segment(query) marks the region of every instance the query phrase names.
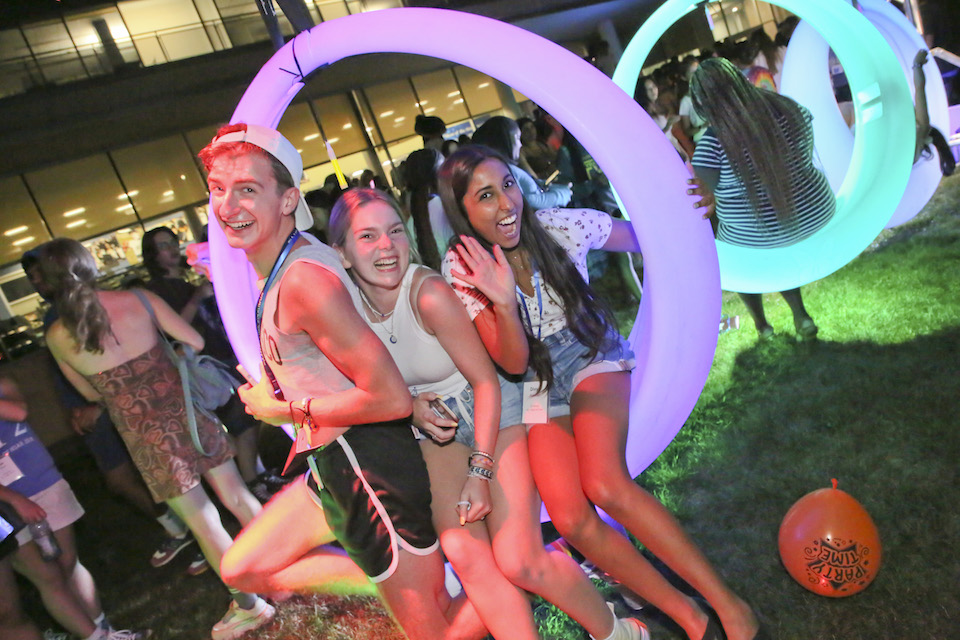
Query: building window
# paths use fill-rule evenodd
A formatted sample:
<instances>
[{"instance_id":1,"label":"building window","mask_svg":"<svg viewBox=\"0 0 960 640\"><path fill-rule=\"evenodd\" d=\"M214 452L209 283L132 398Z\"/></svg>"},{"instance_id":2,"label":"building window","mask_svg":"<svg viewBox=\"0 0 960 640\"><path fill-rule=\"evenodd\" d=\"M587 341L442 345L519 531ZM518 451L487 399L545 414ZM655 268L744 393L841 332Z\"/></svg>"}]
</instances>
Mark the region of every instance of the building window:
<instances>
[{"instance_id":1,"label":"building window","mask_svg":"<svg viewBox=\"0 0 960 640\"><path fill-rule=\"evenodd\" d=\"M124 191L106 154L105 153L26 174L26 182L39 205L40 211L54 236L79 239L138 222L132 203L125 199Z\"/></svg>"},{"instance_id":2,"label":"building window","mask_svg":"<svg viewBox=\"0 0 960 640\"><path fill-rule=\"evenodd\" d=\"M373 115L384 138L388 141L397 140L414 134L414 125L415 119L421 112L409 80L405 79L389 82L369 87L364 90L373 111Z\"/></svg>"},{"instance_id":3,"label":"building window","mask_svg":"<svg viewBox=\"0 0 960 640\"><path fill-rule=\"evenodd\" d=\"M26 186L20 176L0 179L0 199L3 203L3 222L0 226L0 263L7 263L19 260L22 253L51 239Z\"/></svg>"},{"instance_id":4,"label":"building window","mask_svg":"<svg viewBox=\"0 0 960 640\"><path fill-rule=\"evenodd\" d=\"M206 199L207 195L206 185L201 179L191 153L181 136L174 136L110 152L122 182L127 190L126 194L118 194L118 206L131 203L141 219L152 217Z\"/></svg>"}]
</instances>

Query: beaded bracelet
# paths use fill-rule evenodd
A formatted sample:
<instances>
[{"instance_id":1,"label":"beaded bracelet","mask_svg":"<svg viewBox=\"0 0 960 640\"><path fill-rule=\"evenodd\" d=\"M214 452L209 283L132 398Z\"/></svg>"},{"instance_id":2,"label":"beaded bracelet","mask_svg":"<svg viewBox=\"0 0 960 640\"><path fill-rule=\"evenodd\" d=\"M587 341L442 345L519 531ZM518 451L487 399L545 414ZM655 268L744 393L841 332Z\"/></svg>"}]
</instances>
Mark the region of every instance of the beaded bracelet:
<instances>
[{"instance_id":1,"label":"beaded bracelet","mask_svg":"<svg viewBox=\"0 0 960 640\"><path fill-rule=\"evenodd\" d=\"M476 477L486 481L491 481L493 478L493 471L489 469L480 466L470 465L468 469L467 477Z\"/></svg>"}]
</instances>

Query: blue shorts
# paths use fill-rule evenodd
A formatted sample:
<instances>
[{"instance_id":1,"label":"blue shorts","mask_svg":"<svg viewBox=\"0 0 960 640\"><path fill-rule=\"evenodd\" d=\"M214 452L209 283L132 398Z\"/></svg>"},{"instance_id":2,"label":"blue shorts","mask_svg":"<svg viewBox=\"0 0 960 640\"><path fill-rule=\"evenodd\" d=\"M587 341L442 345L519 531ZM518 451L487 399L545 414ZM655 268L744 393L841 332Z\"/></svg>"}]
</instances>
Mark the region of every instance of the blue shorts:
<instances>
[{"instance_id":1,"label":"blue shorts","mask_svg":"<svg viewBox=\"0 0 960 640\"><path fill-rule=\"evenodd\" d=\"M472 387L467 385L458 395L443 398L444 404L457 416L459 423L453 441L458 442L472 449L475 447L474 411L474 393ZM501 411L499 427L501 430L508 427L521 424L521 416L522 400L520 387L500 376L499 378L501 394Z\"/></svg>"},{"instance_id":2,"label":"blue shorts","mask_svg":"<svg viewBox=\"0 0 960 640\"><path fill-rule=\"evenodd\" d=\"M582 381L591 376L601 373L631 371L635 368L635 354L622 336L612 331L608 336L607 345L592 358L589 358L589 348L580 342L568 327L541 340L549 350L554 374L554 381L549 391L549 418L570 415L570 400L573 392ZM523 382L538 381L534 371L528 370ZM522 383L515 383L517 397L522 400Z\"/></svg>"}]
</instances>

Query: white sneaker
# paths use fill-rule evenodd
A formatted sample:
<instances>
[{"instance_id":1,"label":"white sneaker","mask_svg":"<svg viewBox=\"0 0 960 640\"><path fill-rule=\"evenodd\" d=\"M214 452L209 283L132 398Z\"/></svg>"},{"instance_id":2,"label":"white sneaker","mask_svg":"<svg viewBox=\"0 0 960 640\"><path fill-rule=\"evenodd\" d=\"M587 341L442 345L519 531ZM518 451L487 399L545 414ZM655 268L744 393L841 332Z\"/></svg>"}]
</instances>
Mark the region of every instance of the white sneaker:
<instances>
[{"instance_id":1,"label":"white sneaker","mask_svg":"<svg viewBox=\"0 0 960 640\"><path fill-rule=\"evenodd\" d=\"M43 634L43 640L71 640L71 634L64 632L57 632L51 629L46 629Z\"/></svg>"},{"instance_id":2,"label":"white sneaker","mask_svg":"<svg viewBox=\"0 0 960 640\"><path fill-rule=\"evenodd\" d=\"M452 567L449 563L445 563L445 581L444 581L446 590L451 598L456 598L463 590L462 585L458 577Z\"/></svg>"},{"instance_id":3,"label":"white sneaker","mask_svg":"<svg viewBox=\"0 0 960 640\"><path fill-rule=\"evenodd\" d=\"M627 640L650 640L651 636L646 626L640 621L634 618L618 618L616 624L616 630L615 637Z\"/></svg>"},{"instance_id":4,"label":"white sneaker","mask_svg":"<svg viewBox=\"0 0 960 640\"><path fill-rule=\"evenodd\" d=\"M270 622L275 615L275 609L262 598L258 598L257 603L250 609L243 609L233 600L228 610L224 617L213 627L211 635L213 640L234 640L242 636L248 631L256 629Z\"/></svg>"},{"instance_id":5,"label":"white sneaker","mask_svg":"<svg viewBox=\"0 0 960 640\"><path fill-rule=\"evenodd\" d=\"M106 636L106 640L144 640L152 635L152 631L148 630L142 631L125 630L110 630Z\"/></svg>"}]
</instances>

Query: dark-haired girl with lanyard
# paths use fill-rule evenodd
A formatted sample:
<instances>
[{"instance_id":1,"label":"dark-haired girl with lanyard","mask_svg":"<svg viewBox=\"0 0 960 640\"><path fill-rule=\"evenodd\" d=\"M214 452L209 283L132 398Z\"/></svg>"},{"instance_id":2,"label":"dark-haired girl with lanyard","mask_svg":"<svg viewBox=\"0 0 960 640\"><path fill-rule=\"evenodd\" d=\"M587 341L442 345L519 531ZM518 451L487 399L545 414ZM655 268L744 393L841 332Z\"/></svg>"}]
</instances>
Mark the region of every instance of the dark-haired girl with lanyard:
<instances>
[{"instance_id":1,"label":"dark-haired girl with lanyard","mask_svg":"<svg viewBox=\"0 0 960 640\"><path fill-rule=\"evenodd\" d=\"M530 461L536 483L555 527L570 543L600 567L675 620L692 640L713 639L749 640L758 636L758 624L749 606L729 590L664 505L634 482L627 470L625 452L629 413L630 372L634 366L634 354L615 328L611 313L587 284L586 255L592 247L613 251L639 251L630 223L593 210L550 209L535 212L526 204L505 159L487 147L474 146L459 150L445 161L439 175L439 189L445 210L462 243L447 253L442 270L463 302L493 360L507 373L522 375L523 423L527 424ZM626 538L600 519L593 505L602 508L708 600L717 612L706 611L667 582Z\"/></svg>"}]
</instances>

